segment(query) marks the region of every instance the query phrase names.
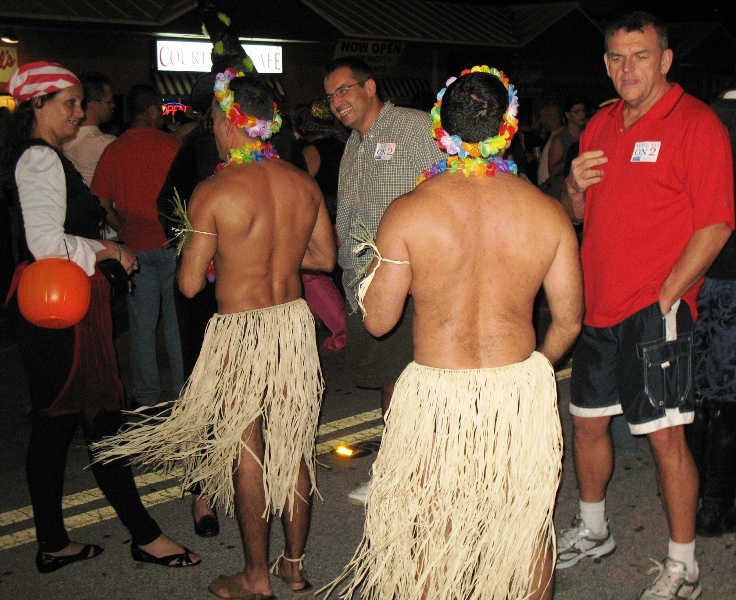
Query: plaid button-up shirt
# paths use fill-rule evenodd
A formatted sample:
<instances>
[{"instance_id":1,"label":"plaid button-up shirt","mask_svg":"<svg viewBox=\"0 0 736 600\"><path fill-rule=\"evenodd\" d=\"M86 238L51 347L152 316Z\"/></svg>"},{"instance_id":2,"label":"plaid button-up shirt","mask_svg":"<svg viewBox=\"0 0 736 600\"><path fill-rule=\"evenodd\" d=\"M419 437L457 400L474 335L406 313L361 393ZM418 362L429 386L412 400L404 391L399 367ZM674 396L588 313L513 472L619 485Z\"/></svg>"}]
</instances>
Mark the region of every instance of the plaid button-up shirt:
<instances>
[{"instance_id":1,"label":"plaid button-up shirt","mask_svg":"<svg viewBox=\"0 0 736 600\"><path fill-rule=\"evenodd\" d=\"M361 142L358 131L354 130L347 143L340 166L336 225L341 246L338 252L338 261L343 270L343 281L351 312L357 309L357 287L356 274L371 260L371 252L365 252L358 256L352 251L358 244L351 234L359 234L358 220L359 216L375 238L376 232L383 213L394 199L412 190L422 172L436 162L446 158L446 153L440 150L431 134L431 122L429 114L416 110L396 107L387 101Z\"/></svg>"}]
</instances>

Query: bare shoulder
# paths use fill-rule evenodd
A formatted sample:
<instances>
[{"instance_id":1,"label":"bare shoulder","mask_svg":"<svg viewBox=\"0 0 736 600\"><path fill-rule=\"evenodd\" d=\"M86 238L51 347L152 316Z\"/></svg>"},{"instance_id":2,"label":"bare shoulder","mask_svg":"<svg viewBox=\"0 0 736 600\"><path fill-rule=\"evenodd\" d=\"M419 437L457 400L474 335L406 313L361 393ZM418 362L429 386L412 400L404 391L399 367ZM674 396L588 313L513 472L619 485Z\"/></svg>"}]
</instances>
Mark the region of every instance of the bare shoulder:
<instances>
[{"instance_id":1,"label":"bare shoulder","mask_svg":"<svg viewBox=\"0 0 736 600\"><path fill-rule=\"evenodd\" d=\"M206 209L214 209L218 203L225 199L237 190L237 185L229 173L223 171L199 183L193 192L192 197L189 203L189 209L201 210Z\"/></svg>"},{"instance_id":2,"label":"bare shoulder","mask_svg":"<svg viewBox=\"0 0 736 600\"><path fill-rule=\"evenodd\" d=\"M519 177L504 175L509 181L509 185L513 190L516 198L528 204L535 213L539 213L546 218L553 219L558 222L567 223L570 219L559 201L552 197L544 193L531 183Z\"/></svg>"}]
</instances>

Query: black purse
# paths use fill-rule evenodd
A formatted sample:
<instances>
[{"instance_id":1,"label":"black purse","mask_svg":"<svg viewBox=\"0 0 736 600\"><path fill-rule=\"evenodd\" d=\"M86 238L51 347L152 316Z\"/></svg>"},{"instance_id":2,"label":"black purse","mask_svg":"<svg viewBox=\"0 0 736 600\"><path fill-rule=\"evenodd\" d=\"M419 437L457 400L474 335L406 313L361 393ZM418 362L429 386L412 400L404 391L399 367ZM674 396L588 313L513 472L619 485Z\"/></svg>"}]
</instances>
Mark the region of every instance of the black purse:
<instances>
[{"instance_id":1,"label":"black purse","mask_svg":"<svg viewBox=\"0 0 736 600\"><path fill-rule=\"evenodd\" d=\"M98 262L97 265L100 271L107 279L113 289L117 292L125 294L133 294L134 284L132 280L132 276L127 273L121 262L114 258L110 258Z\"/></svg>"}]
</instances>

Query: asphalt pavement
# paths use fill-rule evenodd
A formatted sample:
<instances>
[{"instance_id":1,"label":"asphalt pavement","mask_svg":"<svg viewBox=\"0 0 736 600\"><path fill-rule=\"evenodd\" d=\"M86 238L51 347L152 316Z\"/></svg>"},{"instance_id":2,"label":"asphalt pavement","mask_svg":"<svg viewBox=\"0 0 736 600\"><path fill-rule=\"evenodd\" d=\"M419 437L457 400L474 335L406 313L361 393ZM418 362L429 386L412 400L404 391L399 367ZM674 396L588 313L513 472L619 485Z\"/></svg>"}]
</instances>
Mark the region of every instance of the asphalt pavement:
<instances>
[{"instance_id":1,"label":"asphalt pavement","mask_svg":"<svg viewBox=\"0 0 736 600\"><path fill-rule=\"evenodd\" d=\"M242 550L235 520L220 514L221 534L214 538L199 538L193 533L189 497L182 496L175 479L137 472L141 495L165 533L202 555L201 566L175 570L131 561L129 536L97 489L87 465L88 459L81 435L76 437L69 454L65 493L65 519L74 540L104 544L106 552L94 560L72 565L51 574L40 575L33 564L36 548L24 468L25 451L30 429L26 411L28 397L18 352L7 324L0 312L0 483L0 599L65 600L191 600L209 597L206 587L217 574L235 572L242 568ZM347 372L344 352L320 351L327 385L320 424L318 484L323 500L315 500L306 563L310 579L318 588L334 579L350 559L362 535L363 509L346 502L346 493L367 478L375 454L354 460L338 459L329 450L341 440L377 448L381 430L379 391L355 388ZM599 561L586 560L556 575L555 600L633 600L653 576L647 573L654 564L650 559L663 560L667 546L667 527L657 493L653 460L645 439L637 439L630 450L617 450L615 472L609 487L607 503L612 532L619 545L614 554ZM734 535L711 539L698 538L696 555L701 565L704 592L701 600L736 600L735 554ZM569 366L558 370L560 412L565 434L566 453L555 519L557 528L567 527L577 508L577 493L571 454L571 428L569 414ZM123 381L129 383L127 359L129 337L123 308L116 304L117 344ZM276 519L272 526L270 555L274 559L284 546L280 525ZM292 597L286 586L273 577L273 589L282 600ZM167 374L165 351L161 343L159 359L165 383Z\"/></svg>"}]
</instances>

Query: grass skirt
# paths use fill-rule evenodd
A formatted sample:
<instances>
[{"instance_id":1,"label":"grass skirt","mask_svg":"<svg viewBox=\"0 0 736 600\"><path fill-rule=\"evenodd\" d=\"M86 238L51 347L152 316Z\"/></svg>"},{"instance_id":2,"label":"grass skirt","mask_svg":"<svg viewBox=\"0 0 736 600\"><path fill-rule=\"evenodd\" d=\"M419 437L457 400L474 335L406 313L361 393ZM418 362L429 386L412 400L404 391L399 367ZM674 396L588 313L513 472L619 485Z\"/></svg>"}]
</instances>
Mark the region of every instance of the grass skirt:
<instances>
[{"instance_id":1,"label":"grass skirt","mask_svg":"<svg viewBox=\"0 0 736 600\"><path fill-rule=\"evenodd\" d=\"M265 451L262 465L266 502L264 517L272 513L281 514L287 502L293 505L295 499L300 461L304 457L310 476L312 493L316 491L315 467L316 463L315 443L322 392L324 387L317 350L315 327L311 313L303 299L282 305L226 315L215 314L208 323L201 352L191 375L168 417L150 417L136 424L130 424L119 434L94 445L95 460L109 461L119 457L127 457L134 465L167 473L182 466L181 485L184 490L198 484L211 505L216 505L232 516L234 507L233 471L237 467L241 450L247 447L242 435L258 417L263 416Z\"/></svg>"},{"instance_id":2,"label":"grass skirt","mask_svg":"<svg viewBox=\"0 0 736 600\"><path fill-rule=\"evenodd\" d=\"M436 369L411 363L398 380L386 418L386 426L367 499L364 537L351 562L328 590L332 591L351 574L353 580L340 592L341 597L350 597L360 588L362 598L414 600L475 599L522 600L547 582L534 581L532 570L542 548L554 547L553 508L561 474L562 436L557 404L554 371L545 357L536 352L523 363L496 368L465 370Z\"/></svg>"}]
</instances>

